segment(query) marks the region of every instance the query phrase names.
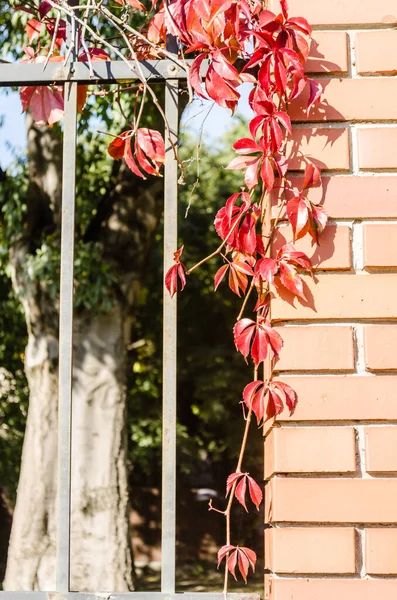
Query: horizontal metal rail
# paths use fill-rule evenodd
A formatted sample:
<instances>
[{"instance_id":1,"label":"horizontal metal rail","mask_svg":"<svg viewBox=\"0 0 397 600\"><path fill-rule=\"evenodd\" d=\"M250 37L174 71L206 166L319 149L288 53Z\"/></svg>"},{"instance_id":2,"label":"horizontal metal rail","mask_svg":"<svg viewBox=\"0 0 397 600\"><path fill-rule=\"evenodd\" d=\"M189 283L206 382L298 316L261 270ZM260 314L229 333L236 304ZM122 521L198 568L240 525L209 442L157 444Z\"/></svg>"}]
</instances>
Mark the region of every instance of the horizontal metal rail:
<instances>
[{"instance_id":1,"label":"horizontal metal rail","mask_svg":"<svg viewBox=\"0 0 397 600\"><path fill-rule=\"evenodd\" d=\"M65 66L58 62L50 62L43 71L43 64L29 63L0 64L0 87L9 86L17 86L38 85L61 84L68 81L72 81L82 84L94 84L99 82L108 84L139 79L141 75L138 71L137 64L133 61L93 61L92 65L94 77L90 77L89 64L85 62L72 62ZM164 80L168 78L187 79L187 71L168 59L153 61L143 61L139 63L143 75L149 82L151 79ZM206 73L206 63L203 67L203 73Z\"/></svg>"}]
</instances>

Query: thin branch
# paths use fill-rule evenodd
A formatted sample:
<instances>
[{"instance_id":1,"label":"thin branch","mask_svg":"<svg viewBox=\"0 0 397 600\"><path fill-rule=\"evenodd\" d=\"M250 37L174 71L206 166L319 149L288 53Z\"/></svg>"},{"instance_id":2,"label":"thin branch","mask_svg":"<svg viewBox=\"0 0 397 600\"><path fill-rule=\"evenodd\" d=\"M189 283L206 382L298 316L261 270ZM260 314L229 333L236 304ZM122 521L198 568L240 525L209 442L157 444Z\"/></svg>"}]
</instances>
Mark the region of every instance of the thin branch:
<instances>
[{"instance_id":1,"label":"thin branch","mask_svg":"<svg viewBox=\"0 0 397 600\"><path fill-rule=\"evenodd\" d=\"M185 274L189 275L196 269L217 255L220 254L225 245L226 245L227 241L233 232L236 228L244 214L241 214L232 227L229 232L225 239L221 244L215 251L205 258L200 261L191 268L185 272L187 273Z\"/></svg>"},{"instance_id":2,"label":"thin branch","mask_svg":"<svg viewBox=\"0 0 397 600\"><path fill-rule=\"evenodd\" d=\"M55 48L56 38L57 35L60 22L60 12L58 12L56 16L56 20L54 28L54 32L52 38L50 47L49 52L46 57L43 67L43 71L44 71L53 53Z\"/></svg>"}]
</instances>

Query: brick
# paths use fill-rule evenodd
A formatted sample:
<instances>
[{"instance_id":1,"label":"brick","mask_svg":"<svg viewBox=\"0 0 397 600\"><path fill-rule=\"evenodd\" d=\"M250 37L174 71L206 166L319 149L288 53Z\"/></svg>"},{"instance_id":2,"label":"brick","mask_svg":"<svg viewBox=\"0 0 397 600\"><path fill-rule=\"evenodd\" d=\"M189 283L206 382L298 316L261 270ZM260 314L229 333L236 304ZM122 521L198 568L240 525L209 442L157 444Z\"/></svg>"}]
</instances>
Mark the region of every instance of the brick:
<instances>
[{"instance_id":1,"label":"brick","mask_svg":"<svg viewBox=\"0 0 397 600\"><path fill-rule=\"evenodd\" d=\"M340 128L336 129L326 128L318 128L300 127L293 130L292 139L288 142L287 151L287 155L289 159L289 167L293 170L302 170L305 168L306 160L309 159L321 169L344 170L349 170L350 166L349 147L349 138L347 128Z\"/></svg>"},{"instance_id":2,"label":"brick","mask_svg":"<svg viewBox=\"0 0 397 600\"><path fill-rule=\"evenodd\" d=\"M397 145L397 127L379 127L363 128L359 127L357 130L358 144L358 163L360 169L392 169L397 168L397 153L392 151Z\"/></svg>"},{"instance_id":3,"label":"brick","mask_svg":"<svg viewBox=\"0 0 397 600\"><path fill-rule=\"evenodd\" d=\"M265 521L271 523L366 523L370 524L389 523L397 523L397 478L371 478L367 479L357 478L307 478L273 477L265 487Z\"/></svg>"},{"instance_id":4,"label":"brick","mask_svg":"<svg viewBox=\"0 0 397 600\"><path fill-rule=\"evenodd\" d=\"M281 327L277 329L284 341L284 346L280 354L280 359L276 367L278 371L294 371L303 370L316 371L320 370L331 371L345 370L351 372L354 368L353 333L352 328L348 326L295 326Z\"/></svg>"},{"instance_id":5,"label":"brick","mask_svg":"<svg viewBox=\"0 0 397 600\"><path fill-rule=\"evenodd\" d=\"M371 473L397 472L397 428L394 424L390 426L372 427L366 427L365 432L366 470Z\"/></svg>"},{"instance_id":6,"label":"brick","mask_svg":"<svg viewBox=\"0 0 397 600\"><path fill-rule=\"evenodd\" d=\"M378 0L378 3L371 0L334 0L329 0L325 2L317 0L289 0L289 14L292 16L302 16L306 18L312 26L352 24L370 24L393 23L397 23L397 8L395 0ZM270 0L269 5L270 9L278 13L280 10L280 5L278 0Z\"/></svg>"},{"instance_id":7,"label":"brick","mask_svg":"<svg viewBox=\"0 0 397 600\"><path fill-rule=\"evenodd\" d=\"M397 30L379 30L377 31L368 31L356 33L355 39L356 67L359 74L370 73L397 73Z\"/></svg>"},{"instance_id":8,"label":"brick","mask_svg":"<svg viewBox=\"0 0 397 600\"><path fill-rule=\"evenodd\" d=\"M393 575L397 574L397 528L367 528L365 534L366 560L365 564L366 572L372 575Z\"/></svg>"},{"instance_id":9,"label":"brick","mask_svg":"<svg viewBox=\"0 0 397 600\"><path fill-rule=\"evenodd\" d=\"M313 73L333 72L334 73L346 73L348 70L348 37L346 32L336 31L314 31L313 35L308 59L305 65L306 72Z\"/></svg>"},{"instance_id":10,"label":"brick","mask_svg":"<svg viewBox=\"0 0 397 600\"><path fill-rule=\"evenodd\" d=\"M378 224L372 223L367 223L363 225L363 245L364 267L369 268L392 267L397 267L397 224L387 223Z\"/></svg>"},{"instance_id":11,"label":"brick","mask_svg":"<svg viewBox=\"0 0 397 600\"><path fill-rule=\"evenodd\" d=\"M370 370L397 370L397 325L369 325L364 328L364 348L366 368Z\"/></svg>"},{"instance_id":12,"label":"brick","mask_svg":"<svg viewBox=\"0 0 397 600\"><path fill-rule=\"evenodd\" d=\"M322 186L309 191L309 198L316 203L322 203L328 215L333 218L349 218L353 219L366 218L397 218L397 176L391 175L367 175L356 177L348 175L344 176L339 175L331 177L322 177ZM293 183L301 190L302 178L292 178ZM277 194L273 193L273 204L277 205ZM274 208L275 216L278 212L278 208Z\"/></svg>"},{"instance_id":13,"label":"brick","mask_svg":"<svg viewBox=\"0 0 397 600\"><path fill-rule=\"evenodd\" d=\"M305 253L311 260L315 270L350 269L352 265L351 254L350 227L344 226L329 225L319 237L319 245L313 245L310 236L306 236L295 242L294 245L296 249ZM291 228L287 226L281 226L275 236L272 246L272 254L275 256L280 247L287 243L292 243L293 237Z\"/></svg>"},{"instance_id":14,"label":"brick","mask_svg":"<svg viewBox=\"0 0 397 600\"><path fill-rule=\"evenodd\" d=\"M265 530L265 568L279 574L302 573L351 574L355 572L355 530L351 528L317 528L313 527L297 528L284 527L286 528L269 528Z\"/></svg>"},{"instance_id":15,"label":"brick","mask_svg":"<svg viewBox=\"0 0 397 600\"><path fill-rule=\"evenodd\" d=\"M282 380L289 384L296 392L299 400L293 415L290 419L287 409L278 417L278 421L291 420L300 422L311 421L378 421L397 420L397 400L395 391L397 387L397 376L353 376L349 375L327 376L315 375L317 376L283 376Z\"/></svg>"},{"instance_id":16,"label":"brick","mask_svg":"<svg viewBox=\"0 0 397 600\"><path fill-rule=\"evenodd\" d=\"M397 273L385 273L383 274L368 274L356 275L350 274L340 275L334 274L330 275L320 274L315 278L316 282L305 276L304 289L307 298L307 302L295 300L290 292L283 293L283 298L277 296L272 302L272 317L274 321L317 319L392 319L397 318L397 304L395 300L397 296Z\"/></svg>"},{"instance_id":17,"label":"brick","mask_svg":"<svg viewBox=\"0 0 397 600\"><path fill-rule=\"evenodd\" d=\"M395 600L397 592L397 580L336 579L311 579L307 578L297 579L291 578L277 579L267 576L265 588L265 600L334 600L337 598L339 600Z\"/></svg>"},{"instance_id":18,"label":"brick","mask_svg":"<svg viewBox=\"0 0 397 600\"><path fill-rule=\"evenodd\" d=\"M397 104L395 100L397 93L397 79L392 77L384 77L380 78L368 77L369 78L321 79L320 81L324 91L321 101L313 106L307 119L306 110L309 93L308 87L297 99L291 102L289 112L292 119L296 121L324 121L328 120L337 121L390 120L397 119Z\"/></svg>"},{"instance_id":19,"label":"brick","mask_svg":"<svg viewBox=\"0 0 397 600\"><path fill-rule=\"evenodd\" d=\"M287 427L282 428L273 428L270 434L266 439L265 450L265 479L269 479L273 474L292 473L350 473L356 471L355 446L355 433L352 427Z\"/></svg>"}]
</instances>

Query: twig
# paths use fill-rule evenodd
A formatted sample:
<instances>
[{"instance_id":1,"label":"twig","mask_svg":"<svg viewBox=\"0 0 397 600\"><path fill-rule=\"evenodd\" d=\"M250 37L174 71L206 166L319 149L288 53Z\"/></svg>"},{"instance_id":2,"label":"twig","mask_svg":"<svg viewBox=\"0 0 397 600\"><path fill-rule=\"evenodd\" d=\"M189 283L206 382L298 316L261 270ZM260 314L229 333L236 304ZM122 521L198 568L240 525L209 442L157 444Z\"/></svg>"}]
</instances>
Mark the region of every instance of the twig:
<instances>
[{"instance_id":1,"label":"twig","mask_svg":"<svg viewBox=\"0 0 397 600\"><path fill-rule=\"evenodd\" d=\"M109 19L114 24L118 23L121 26L127 31L134 35L143 41L148 45L177 65L184 70L188 72L189 70L189 66L180 61L174 54L168 51L164 48L160 48L155 44L150 41L146 36L123 21L114 15L105 7L102 7L98 10Z\"/></svg>"},{"instance_id":2,"label":"twig","mask_svg":"<svg viewBox=\"0 0 397 600\"><path fill-rule=\"evenodd\" d=\"M244 214L243 212L235 222L230 230L228 234L220 246L212 253L200 261L191 268L185 272L189 276L193 271L212 258L221 253L221 251L226 244L228 239L236 228Z\"/></svg>"},{"instance_id":3,"label":"twig","mask_svg":"<svg viewBox=\"0 0 397 600\"><path fill-rule=\"evenodd\" d=\"M56 38L58 31L60 20L60 12L58 12L56 16L56 20L54 30L53 36L52 38L50 47L49 52L46 57L43 67L43 71L44 71L54 51L56 40Z\"/></svg>"},{"instance_id":4,"label":"twig","mask_svg":"<svg viewBox=\"0 0 397 600\"><path fill-rule=\"evenodd\" d=\"M91 0L88 0L88 5L86 6L86 10L84 18L84 24L82 28L81 35L81 41L87 57L87 59L89 66L89 75L90 79L94 77L94 73L93 70L91 57L85 40L85 33L87 26L87 22L88 18L89 8L91 5Z\"/></svg>"}]
</instances>

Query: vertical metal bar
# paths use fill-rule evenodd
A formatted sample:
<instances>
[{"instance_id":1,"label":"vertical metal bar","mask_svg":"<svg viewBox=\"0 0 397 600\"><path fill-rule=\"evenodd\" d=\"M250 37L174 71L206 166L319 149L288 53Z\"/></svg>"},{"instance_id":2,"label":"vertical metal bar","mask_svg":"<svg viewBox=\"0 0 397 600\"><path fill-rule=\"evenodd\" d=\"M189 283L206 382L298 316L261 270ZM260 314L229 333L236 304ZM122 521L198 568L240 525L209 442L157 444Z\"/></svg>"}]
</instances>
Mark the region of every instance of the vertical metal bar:
<instances>
[{"instance_id":1,"label":"vertical metal bar","mask_svg":"<svg viewBox=\"0 0 397 600\"><path fill-rule=\"evenodd\" d=\"M177 309L176 296L172 299L164 288L163 321L163 378L162 449L162 518L161 591L170 594L175 592L176 495L176 387L177 365ZM178 171L173 148L170 142L166 140L164 208L164 273L171 266L173 254L177 248L177 187ZM176 145L178 138L178 79L167 79L165 85L165 113L171 135L172 143ZM167 48L171 51L176 51L176 41L172 38L167 41Z\"/></svg>"},{"instance_id":2,"label":"vertical metal bar","mask_svg":"<svg viewBox=\"0 0 397 600\"><path fill-rule=\"evenodd\" d=\"M58 488L57 527L56 592L67 593L70 588L70 572L71 464L72 406L72 369L73 347L73 298L75 210L76 154L77 124L77 83L69 82L64 85L64 122L63 145L62 202L60 283L59 359L59 395L58 418ZM77 43L77 32L73 30L73 25L69 18L67 25L67 47L72 44L71 61L76 59Z\"/></svg>"},{"instance_id":3,"label":"vertical metal bar","mask_svg":"<svg viewBox=\"0 0 397 600\"><path fill-rule=\"evenodd\" d=\"M58 439L58 505L57 528L57 592L69 592L70 554L70 504L71 482L71 441L72 395L73 314L73 274L74 252L75 204L77 102L77 83L66 83L64 91L65 103L63 154L62 201L61 255L60 278L60 315L59 338L59 409L58 424L59 428Z\"/></svg>"}]
</instances>

